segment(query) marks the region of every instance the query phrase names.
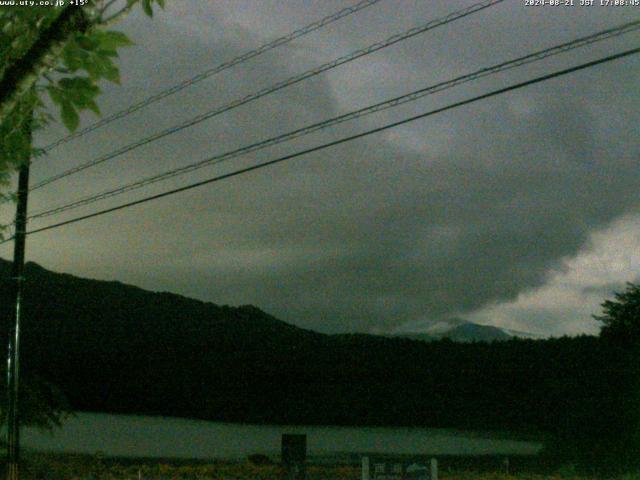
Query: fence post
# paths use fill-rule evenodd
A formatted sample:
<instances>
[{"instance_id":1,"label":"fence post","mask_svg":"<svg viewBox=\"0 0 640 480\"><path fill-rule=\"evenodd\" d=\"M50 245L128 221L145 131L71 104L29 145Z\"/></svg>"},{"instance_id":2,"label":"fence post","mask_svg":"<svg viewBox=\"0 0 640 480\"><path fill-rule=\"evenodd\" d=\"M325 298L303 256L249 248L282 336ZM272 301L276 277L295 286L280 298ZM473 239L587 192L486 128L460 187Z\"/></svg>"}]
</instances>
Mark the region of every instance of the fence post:
<instances>
[{"instance_id":1,"label":"fence post","mask_svg":"<svg viewBox=\"0 0 640 480\"><path fill-rule=\"evenodd\" d=\"M368 456L363 456L362 459L362 473L361 480L370 480L370 460Z\"/></svg>"},{"instance_id":2,"label":"fence post","mask_svg":"<svg viewBox=\"0 0 640 480\"><path fill-rule=\"evenodd\" d=\"M432 458L431 460L430 469L430 480L438 480L438 462L436 458Z\"/></svg>"}]
</instances>

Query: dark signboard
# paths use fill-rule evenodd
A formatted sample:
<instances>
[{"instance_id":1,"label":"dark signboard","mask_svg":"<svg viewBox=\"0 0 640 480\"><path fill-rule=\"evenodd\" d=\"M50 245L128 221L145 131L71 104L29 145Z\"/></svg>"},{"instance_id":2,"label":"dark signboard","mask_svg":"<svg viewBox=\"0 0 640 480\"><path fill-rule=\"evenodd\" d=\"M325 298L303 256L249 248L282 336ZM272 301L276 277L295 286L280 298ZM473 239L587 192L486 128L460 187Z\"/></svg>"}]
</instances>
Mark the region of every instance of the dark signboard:
<instances>
[{"instance_id":1,"label":"dark signboard","mask_svg":"<svg viewBox=\"0 0 640 480\"><path fill-rule=\"evenodd\" d=\"M306 441L307 439L305 434L282 434L281 454L282 464L286 466L289 465L304 463L306 460Z\"/></svg>"}]
</instances>

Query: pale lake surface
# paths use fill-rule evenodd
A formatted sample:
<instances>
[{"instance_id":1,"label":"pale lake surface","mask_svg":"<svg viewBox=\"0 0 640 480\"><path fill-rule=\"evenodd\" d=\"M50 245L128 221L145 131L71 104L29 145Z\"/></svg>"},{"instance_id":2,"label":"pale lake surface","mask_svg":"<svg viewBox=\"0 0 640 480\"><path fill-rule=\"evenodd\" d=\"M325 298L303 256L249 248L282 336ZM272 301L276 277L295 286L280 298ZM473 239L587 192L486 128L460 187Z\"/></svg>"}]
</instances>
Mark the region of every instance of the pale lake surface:
<instances>
[{"instance_id":1,"label":"pale lake surface","mask_svg":"<svg viewBox=\"0 0 640 480\"><path fill-rule=\"evenodd\" d=\"M535 442L488 438L473 433L441 429L370 427L340 427L256 425L223 423L175 418L119 415L92 413L80 413L66 421L60 429L49 432L28 428L22 429L21 442L25 448L49 452L102 453L109 456L191 458L210 459L240 459L256 452L274 457L279 456L282 433L307 433L307 454L311 457L330 457L336 455L363 453L434 455L458 454L473 455L495 454L502 455L534 455L542 446Z\"/></svg>"}]
</instances>

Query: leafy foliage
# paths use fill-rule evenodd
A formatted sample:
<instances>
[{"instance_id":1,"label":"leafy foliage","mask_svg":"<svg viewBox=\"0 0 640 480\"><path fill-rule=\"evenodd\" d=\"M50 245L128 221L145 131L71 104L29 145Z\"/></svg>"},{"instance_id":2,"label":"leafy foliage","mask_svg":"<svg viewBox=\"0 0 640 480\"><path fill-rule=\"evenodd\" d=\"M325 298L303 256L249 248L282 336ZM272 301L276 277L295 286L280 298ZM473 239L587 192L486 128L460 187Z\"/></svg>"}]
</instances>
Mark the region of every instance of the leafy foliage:
<instances>
[{"instance_id":1,"label":"leafy foliage","mask_svg":"<svg viewBox=\"0 0 640 480\"><path fill-rule=\"evenodd\" d=\"M64 418L73 415L67 398L59 388L38 375L27 375L21 380L19 393L20 403L20 418L22 424L50 430L60 425ZM0 386L0 395L6 399L6 385L4 381ZM2 419L6 419L6 411L0 407L0 415ZM4 379L6 374L6 368L0 370ZM0 405L4 408L4 402Z\"/></svg>"},{"instance_id":2,"label":"leafy foliage","mask_svg":"<svg viewBox=\"0 0 640 480\"><path fill-rule=\"evenodd\" d=\"M11 197L6 192L10 179L9 175L12 170L16 169L27 159L31 156L32 150L30 130L33 121L32 116L33 106L42 106L42 102L32 90L26 99L18 105L13 114L13 118L11 122L4 122L0 123L0 199Z\"/></svg>"},{"instance_id":3,"label":"leafy foliage","mask_svg":"<svg viewBox=\"0 0 640 480\"><path fill-rule=\"evenodd\" d=\"M47 111L43 96L45 92L59 111L59 117L70 131L77 129L79 122L79 113L86 109L100 114L96 99L101 91L99 85L101 81L120 83L119 70L115 62L118 56L118 49L131 45L131 41L122 32L104 29L140 3L146 15L152 16L154 3L164 8L164 0L130 0L114 1L98 0L85 7L67 6L66 8L84 9L89 21L89 29L71 32L58 50L52 48L41 71L34 71L34 92L24 94L9 113L0 119L0 188L7 185L10 173L22 162L40 152L30 146L30 129L41 128L54 118ZM0 80L18 62L31 54L31 50L41 37L63 14L64 8L40 7L26 8L0 6Z\"/></svg>"},{"instance_id":4,"label":"leafy foliage","mask_svg":"<svg viewBox=\"0 0 640 480\"><path fill-rule=\"evenodd\" d=\"M101 93L97 83L103 79L119 84L120 80L119 71L113 60L118 57L117 48L128 46L133 43L121 32L96 30L89 34L77 34L68 42L61 56L61 62L63 66L56 69L61 75L55 80L51 80L46 88L53 102L60 107L61 117L65 125L72 131L76 129L79 123L78 112L88 108L97 114L101 113L94 99ZM78 72L85 70L88 76L76 76Z\"/></svg>"},{"instance_id":5,"label":"leafy foliage","mask_svg":"<svg viewBox=\"0 0 640 480\"><path fill-rule=\"evenodd\" d=\"M133 44L123 33L104 28L132 9L141 0L108 1L90 1L86 7L68 6L63 8L39 7L0 7L0 81L8 79L15 88L13 92L1 92L11 100L6 115L0 116L0 200L13 197L5 192L12 172L40 152L31 145L32 131L46 126L53 118L47 111L43 97L46 92L54 105L58 107L61 120L69 130L74 131L79 126L79 113L85 109L100 114L96 99L101 92L99 84L102 80L120 83L119 71L115 61L118 56L118 49ZM50 428L58 424L69 409L65 397L57 387L37 375L27 372L21 387L21 422ZM87 29L60 32L56 35L50 34L66 12L82 12L89 19ZM151 17L153 0L142 0L142 8ZM32 80L33 84L23 92L19 86ZM154 0L159 5L164 7L164 0ZM31 71L25 71L24 65L32 65ZM49 44L42 39L52 39Z\"/></svg>"},{"instance_id":6,"label":"leafy foliage","mask_svg":"<svg viewBox=\"0 0 640 480\"><path fill-rule=\"evenodd\" d=\"M603 315L593 317L602 323L601 334L605 337L612 337L619 340L636 344L640 343L640 285L628 282L626 291L615 293L615 300L607 300L601 305L603 309Z\"/></svg>"}]
</instances>

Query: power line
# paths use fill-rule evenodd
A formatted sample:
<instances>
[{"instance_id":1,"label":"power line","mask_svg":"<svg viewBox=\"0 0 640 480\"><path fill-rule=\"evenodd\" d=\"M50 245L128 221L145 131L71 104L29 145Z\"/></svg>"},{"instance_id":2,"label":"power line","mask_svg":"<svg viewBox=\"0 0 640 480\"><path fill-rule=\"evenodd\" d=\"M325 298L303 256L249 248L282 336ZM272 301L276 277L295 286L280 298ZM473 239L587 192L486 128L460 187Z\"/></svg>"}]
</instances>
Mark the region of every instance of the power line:
<instances>
[{"instance_id":1,"label":"power line","mask_svg":"<svg viewBox=\"0 0 640 480\"><path fill-rule=\"evenodd\" d=\"M392 108L456 86L517 67L528 64L571 50L634 31L640 29L640 20L611 28L549 48L478 70L472 73L430 86L412 92L320 122L228 152L211 157L191 164L148 177L126 185L82 198L78 200L31 215L29 219L42 218L77 208L138 189L148 185L219 163L309 134L351 120Z\"/></svg>"},{"instance_id":2,"label":"power line","mask_svg":"<svg viewBox=\"0 0 640 480\"><path fill-rule=\"evenodd\" d=\"M178 188L89 214L81 216L27 232L27 234L33 234L53 229L151 201L236 176L256 170L334 146L377 133L446 111L531 85L555 78L628 56L640 53L639 47L593 61L538 77L461 101L433 110L354 135L291 154L218 176L194 183ZM3 243L12 239L6 239Z\"/></svg>"},{"instance_id":3,"label":"power line","mask_svg":"<svg viewBox=\"0 0 640 480\"><path fill-rule=\"evenodd\" d=\"M358 50L317 67L294 76L241 98L194 117L180 124L156 133L106 154L36 183L30 190L37 189L56 181L102 163L167 136L178 132L221 114L317 75L415 36L473 14L504 1L505 0L487 0L451 13L444 17L410 29L402 33L394 35L383 41L375 43L363 49Z\"/></svg>"},{"instance_id":4,"label":"power line","mask_svg":"<svg viewBox=\"0 0 640 480\"><path fill-rule=\"evenodd\" d=\"M382 0L362 0L353 6L345 8L297 30L291 33L243 54L175 85L128 107L120 111L110 115L86 127L59 139L44 147L43 151L48 152L61 145L104 126L116 120L127 116L149 105L174 94L192 85L260 55L324 27L334 22L375 4Z\"/></svg>"}]
</instances>

